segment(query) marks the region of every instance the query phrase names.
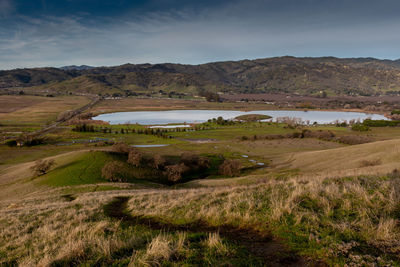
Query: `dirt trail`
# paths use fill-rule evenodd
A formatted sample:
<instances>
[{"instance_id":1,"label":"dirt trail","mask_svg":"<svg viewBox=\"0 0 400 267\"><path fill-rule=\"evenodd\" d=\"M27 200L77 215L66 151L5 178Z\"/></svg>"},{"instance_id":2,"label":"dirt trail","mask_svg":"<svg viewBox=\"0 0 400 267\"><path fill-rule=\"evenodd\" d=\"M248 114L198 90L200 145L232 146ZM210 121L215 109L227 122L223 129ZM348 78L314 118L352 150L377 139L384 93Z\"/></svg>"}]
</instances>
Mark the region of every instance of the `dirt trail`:
<instances>
[{"instance_id":1,"label":"dirt trail","mask_svg":"<svg viewBox=\"0 0 400 267\"><path fill-rule=\"evenodd\" d=\"M125 224L132 225L143 225L155 230L172 231L203 232L218 232L222 237L232 241L238 245L245 247L252 255L260 259L268 266L326 266L322 264L308 261L302 258L290 251L279 242L273 239L270 235L249 229L239 229L228 225L217 227L208 226L205 222L199 221L194 223L182 225L178 225L163 223L151 218L146 218L139 216L131 216L126 210L129 197L116 197L114 200L104 206L104 213L109 217L120 220Z\"/></svg>"}]
</instances>

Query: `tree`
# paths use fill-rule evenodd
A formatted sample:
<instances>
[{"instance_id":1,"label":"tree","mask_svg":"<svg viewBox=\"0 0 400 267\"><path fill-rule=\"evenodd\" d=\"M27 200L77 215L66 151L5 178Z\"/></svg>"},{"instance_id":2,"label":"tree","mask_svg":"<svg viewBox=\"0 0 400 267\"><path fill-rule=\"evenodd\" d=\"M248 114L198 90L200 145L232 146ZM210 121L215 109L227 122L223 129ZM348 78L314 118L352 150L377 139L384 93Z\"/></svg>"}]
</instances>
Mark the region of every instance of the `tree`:
<instances>
[{"instance_id":1,"label":"tree","mask_svg":"<svg viewBox=\"0 0 400 267\"><path fill-rule=\"evenodd\" d=\"M49 171L51 167L55 165L55 161L53 159L47 160L38 159L35 163L31 168L31 169L34 173L35 176L40 176L45 174Z\"/></svg>"},{"instance_id":2,"label":"tree","mask_svg":"<svg viewBox=\"0 0 400 267\"><path fill-rule=\"evenodd\" d=\"M117 143L112 146L112 151L116 153L124 154L128 154L130 152L131 148L130 146L125 143L121 142Z\"/></svg>"},{"instance_id":3,"label":"tree","mask_svg":"<svg viewBox=\"0 0 400 267\"><path fill-rule=\"evenodd\" d=\"M198 161L199 157L198 155L190 152L185 152L181 154L181 160L184 164L188 166L192 165L196 165Z\"/></svg>"},{"instance_id":4,"label":"tree","mask_svg":"<svg viewBox=\"0 0 400 267\"><path fill-rule=\"evenodd\" d=\"M135 149L131 149L129 152L128 158L127 162L130 164L134 165L134 166L138 167L142 164L143 158L143 157L142 153L141 153Z\"/></svg>"},{"instance_id":5,"label":"tree","mask_svg":"<svg viewBox=\"0 0 400 267\"><path fill-rule=\"evenodd\" d=\"M110 181L115 182L124 182L127 180L126 179L123 174L123 172L124 166L122 162L116 161L112 161L108 163L104 165L104 166L102 169L102 177Z\"/></svg>"},{"instance_id":6,"label":"tree","mask_svg":"<svg viewBox=\"0 0 400 267\"><path fill-rule=\"evenodd\" d=\"M162 155L156 154L153 159L153 166L156 170L157 169L163 168L166 163L166 161L164 157Z\"/></svg>"},{"instance_id":7,"label":"tree","mask_svg":"<svg viewBox=\"0 0 400 267\"><path fill-rule=\"evenodd\" d=\"M182 175L188 170L188 167L183 163L179 163L181 164L170 165L165 167L165 169L166 169L164 173L167 177L168 181L175 183L182 179Z\"/></svg>"},{"instance_id":8,"label":"tree","mask_svg":"<svg viewBox=\"0 0 400 267\"><path fill-rule=\"evenodd\" d=\"M229 176L231 177L240 175L241 164L239 160L233 160L227 159L220 165L219 169L219 173L223 175Z\"/></svg>"}]
</instances>

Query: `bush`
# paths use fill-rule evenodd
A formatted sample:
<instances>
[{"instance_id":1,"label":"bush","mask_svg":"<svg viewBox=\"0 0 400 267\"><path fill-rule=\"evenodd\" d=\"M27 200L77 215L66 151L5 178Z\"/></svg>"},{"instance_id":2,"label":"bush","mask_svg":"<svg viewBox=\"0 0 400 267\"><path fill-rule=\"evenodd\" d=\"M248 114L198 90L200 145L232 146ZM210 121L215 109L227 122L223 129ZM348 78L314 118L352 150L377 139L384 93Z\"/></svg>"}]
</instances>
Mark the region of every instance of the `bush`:
<instances>
[{"instance_id":1,"label":"bush","mask_svg":"<svg viewBox=\"0 0 400 267\"><path fill-rule=\"evenodd\" d=\"M351 145L363 144L366 143L372 142L375 140L372 138L367 136L363 136L351 135L349 136L341 136L336 138L335 140L341 143Z\"/></svg>"},{"instance_id":2,"label":"bush","mask_svg":"<svg viewBox=\"0 0 400 267\"><path fill-rule=\"evenodd\" d=\"M104 165L104 167L102 169L102 177L110 181L115 182L125 182L126 180L126 178L123 172L124 168L125 167L123 163L118 161L112 161Z\"/></svg>"},{"instance_id":3,"label":"bush","mask_svg":"<svg viewBox=\"0 0 400 267\"><path fill-rule=\"evenodd\" d=\"M358 131L360 132L364 131L368 131L370 130L369 126L362 124L354 124L351 129L354 131Z\"/></svg>"},{"instance_id":4,"label":"bush","mask_svg":"<svg viewBox=\"0 0 400 267\"><path fill-rule=\"evenodd\" d=\"M166 161L164 157L162 155L156 154L153 159L153 166L155 169L159 169L163 168L166 163Z\"/></svg>"},{"instance_id":5,"label":"bush","mask_svg":"<svg viewBox=\"0 0 400 267\"><path fill-rule=\"evenodd\" d=\"M231 177L240 175L241 163L239 160L233 160L227 159L220 165L219 169L219 173L222 175L230 176Z\"/></svg>"},{"instance_id":6,"label":"bush","mask_svg":"<svg viewBox=\"0 0 400 267\"><path fill-rule=\"evenodd\" d=\"M17 146L17 141L15 140L8 140L4 143L8 146L11 147Z\"/></svg>"},{"instance_id":7,"label":"bush","mask_svg":"<svg viewBox=\"0 0 400 267\"><path fill-rule=\"evenodd\" d=\"M400 125L400 121L381 120L375 120L367 119L363 121L363 125L371 127L386 127L388 126L393 127L398 126Z\"/></svg>"},{"instance_id":8,"label":"bush","mask_svg":"<svg viewBox=\"0 0 400 267\"><path fill-rule=\"evenodd\" d=\"M210 162L208 158L199 156L199 155L193 153L187 152L186 152L181 155L181 162L183 163L191 169L204 169L209 168L210 164Z\"/></svg>"},{"instance_id":9,"label":"bush","mask_svg":"<svg viewBox=\"0 0 400 267\"><path fill-rule=\"evenodd\" d=\"M128 163L133 165L137 167L138 167L142 164L143 160L143 154L138 151L134 149L133 149L129 151L128 159L127 161Z\"/></svg>"},{"instance_id":10,"label":"bush","mask_svg":"<svg viewBox=\"0 0 400 267\"><path fill-rule=\"evenodd\" d=\"M168 181L175 183L181 180L184 173L190 169L183 163L179 163L181 164L177 164L166 166L165 169L165 173L164 171L165 176L167 176Z\"/></svg>"},{"instance_id":11,"label":"bush","mask_svg":"<svg viewBox=\"0 0 400 267\"><path fill-rule=\"evenodd\" d=\"M41 160L37 160L33 166L31 168L35 176L40 176L45 174L49 171L51 167L55 165L55 161L53 159L47 160L43 160L39 159Z\"/></svg>"},{"instance_id":12,"label":"bush","mask_svg":"<svg viewBox=\"0 0 400 267\"><path fill-rule=\"evenodd\" d=\"M379 159L375 159L373 160L362 160L359 165L361 167L365 167L374 166L382 164L381 160Z\"/></svg>"},{"instance_id":13,"label":"bush","mask_svg":"<svg viewBox=\"0 0 400 267\"><path fill-rule=\"evenodd\" d=\"M117 143L112 146L112 151L116 153L123 154L128 154L130 152L131 148L130 146L125 143L121 142Z\"/></svg>"},{"instance_id":14,"label":"bush","mask_svg":"<svg viewBox=\"0 0 400 267\"><path fill-rule=\"evenodd\" d=\"M181 159L182 163L183 163L188 166L191 165L196 165L198 161L199 157L198 155L190 152L185 152L181 154Z\"/></svg>"}]
</instances>

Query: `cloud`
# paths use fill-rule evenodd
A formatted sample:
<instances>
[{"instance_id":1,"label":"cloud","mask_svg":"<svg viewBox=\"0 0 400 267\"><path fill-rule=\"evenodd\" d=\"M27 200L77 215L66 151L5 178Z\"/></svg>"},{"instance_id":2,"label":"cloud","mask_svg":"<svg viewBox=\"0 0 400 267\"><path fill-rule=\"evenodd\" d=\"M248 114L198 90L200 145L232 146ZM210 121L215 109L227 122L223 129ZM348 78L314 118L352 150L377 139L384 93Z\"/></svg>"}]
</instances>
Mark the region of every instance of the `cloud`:
<instances>
[{"instance_id":1,"label":"cloud","mask_svg":"<svg viewBox=\"0 0 400 267\"><path fill-rule=\"evenodd\" d=\"M14 6L11 0L0 0L0 17L6 17L11 14L14 10Z\"/></svg>"},{"instance_id":2,"label":"cloud","mask_svg":"<svg viewBox=\"0 0 400 267\"><path fill-rule=\"evenodd\" d=\"M150 9L145 12L134 10L126 10L123 15L110 17L98 17L86 14L57 16L17 16L7 25L0 26L0 69L8 69L17 67L56 66L75 64L102 65L116 65L126 63L146 63L173 62L194 64L212 61L248 59L284 55L307 56L328 56L351 57L370 56L382 58L396 58L400 57L396 44L400 43L400 18L395 14L400 5L387 0L381 0L387 6L379 7L370 0L365 0L363 6L357 5L358 0L353 1L335 0L307 1L281 0L285 5L278 4L278 1L266 0L249 1L237 0L218 6L206 6L199 8L172 6L164 10Z\"/></svg>"}]
</instances>

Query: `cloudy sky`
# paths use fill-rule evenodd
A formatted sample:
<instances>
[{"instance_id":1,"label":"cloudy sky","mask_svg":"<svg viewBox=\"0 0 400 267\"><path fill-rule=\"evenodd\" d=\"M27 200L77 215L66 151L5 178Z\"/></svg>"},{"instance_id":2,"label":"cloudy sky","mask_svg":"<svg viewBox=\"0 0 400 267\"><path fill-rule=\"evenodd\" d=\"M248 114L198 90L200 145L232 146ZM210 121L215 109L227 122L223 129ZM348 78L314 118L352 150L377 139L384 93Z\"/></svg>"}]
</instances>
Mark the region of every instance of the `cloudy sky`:
<instances>
[{"instance_id":1,"label":"cloudy sky","mask_svg":"<svg viewBox=\"0 0 400 267\"><path fill-rule=\"evenodd\" d=\"M303 56L372 57L394 59L400 58L400 1L396 0L201 0L194 1L180 0L108 0L0 0L0 69L8 69L26 67L77 65L83 64L96 66L115 65L126 63L155 63L170 62L196 64L214 61L249 59L288 55Z\"/></svg>"}]
</instances>

